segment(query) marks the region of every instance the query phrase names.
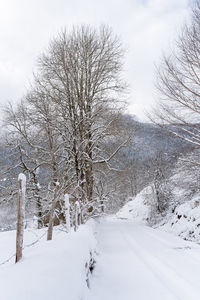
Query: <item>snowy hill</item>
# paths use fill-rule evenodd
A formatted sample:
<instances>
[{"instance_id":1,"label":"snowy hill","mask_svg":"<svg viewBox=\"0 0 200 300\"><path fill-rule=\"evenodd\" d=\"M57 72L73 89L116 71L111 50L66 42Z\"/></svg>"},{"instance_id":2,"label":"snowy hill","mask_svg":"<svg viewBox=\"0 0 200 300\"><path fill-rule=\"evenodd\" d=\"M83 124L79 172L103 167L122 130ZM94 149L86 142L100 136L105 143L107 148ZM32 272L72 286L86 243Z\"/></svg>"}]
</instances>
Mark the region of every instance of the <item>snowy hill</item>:
<instances>
[{"instance_id":1,"label":"snowy hill","mask_svg":"<svg viewBox=\"0 0 200 300\"><path fill-rule=\"evenodd\" d=\"M168 153L168 157L173 158L173 155L177 153L185 153L191 150L192 148L191 144L185 141L180 139L176 139L165 130L154 124L150 123L139 122L129 115L124 115L124 123L126 123L129 129L132 134L132 144L123 151L127 156L134 157L135 160L143 161L151 159L156 157L158 152Z\"/></svg>"}]
</instances>

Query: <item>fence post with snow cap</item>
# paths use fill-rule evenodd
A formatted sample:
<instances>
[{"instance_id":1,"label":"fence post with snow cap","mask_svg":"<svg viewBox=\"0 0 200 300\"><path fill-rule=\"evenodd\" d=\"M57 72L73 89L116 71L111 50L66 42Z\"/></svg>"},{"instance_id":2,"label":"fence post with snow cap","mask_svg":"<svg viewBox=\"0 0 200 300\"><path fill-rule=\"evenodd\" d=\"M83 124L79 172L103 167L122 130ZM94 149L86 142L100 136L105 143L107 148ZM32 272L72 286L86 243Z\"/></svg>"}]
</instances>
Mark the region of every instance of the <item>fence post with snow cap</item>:
<instances>
[{"instance_id":1,"label":"fence post with snow cap","mask_svg":"<svg viewBox=\"0 0 200 300\"><path fill-rule=\"evenodd\" d=\"M17 216L17 227L16 246L16 263L22 258L23 242L24 232L24 228L25 208L25 203L26 183L26 176L22 173L20 173L18 177L18 194L17 211L18 209Z\"/></svg>"}]
</instances>

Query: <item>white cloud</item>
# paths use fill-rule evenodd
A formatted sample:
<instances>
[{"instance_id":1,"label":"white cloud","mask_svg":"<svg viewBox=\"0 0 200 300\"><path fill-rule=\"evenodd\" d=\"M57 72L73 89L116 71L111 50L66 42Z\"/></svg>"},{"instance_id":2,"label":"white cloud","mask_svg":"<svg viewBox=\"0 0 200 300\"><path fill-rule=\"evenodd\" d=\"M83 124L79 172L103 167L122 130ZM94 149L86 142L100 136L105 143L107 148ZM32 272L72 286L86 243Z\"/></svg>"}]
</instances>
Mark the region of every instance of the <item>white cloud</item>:
<instances>
[{"instance_id":1,"label":"white cloud","mask_svg":"<svg viewBox=\"0 0 200 300\"><path fill-rule=\"evenodd\" d=\"M22 96L28 83L31 78L33 69L36 65L37 57L48 44L49 39L55 35L62 27L70 27L74 24L84 23L97 24L104 23L109 24L122 39L124 45L128 48L125 67L127 74L127 78L130 83L132 91L130 98L131 103L130 108L130 112L139 114L139 117L143 117L143 109L148 108L153 101L155 90L153 86L154 76L154 63L158 62L163 50L168 51L169 45L176 36L178 30L184 21L189 11L188 4L188 0L105 0L98 1L86 0L83 1L79 0L19 0L17 1L11 0L0 1L0 103L5 103L6 100L12 99L16 101Z\"/></svg>"}]
</instances>

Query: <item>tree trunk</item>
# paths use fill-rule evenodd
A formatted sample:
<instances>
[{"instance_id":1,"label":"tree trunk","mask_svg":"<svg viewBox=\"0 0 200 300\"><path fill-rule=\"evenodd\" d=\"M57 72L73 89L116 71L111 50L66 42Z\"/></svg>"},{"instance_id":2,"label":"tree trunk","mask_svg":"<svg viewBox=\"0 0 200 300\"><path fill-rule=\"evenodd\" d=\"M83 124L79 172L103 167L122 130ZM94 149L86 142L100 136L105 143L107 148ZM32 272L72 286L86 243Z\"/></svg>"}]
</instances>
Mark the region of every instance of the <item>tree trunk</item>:
<instances>
[{"instance_id":1,"label":"tree trunk","mask_svg":"<svg viewBox=\"0 0 200 300\"><path fill-rule=\"evenodd\" d=\"M35 191L36 205L37 208L38 228L39 229L43 227L42 214L42 200L40 195L40 191L39 182L36 174L34 174L33 177L34 184L36 189Z\"/></svg>"},{"instance_id":2,"label":"tree trunk","mask_svg":"<svg viewBox=\"0 0 200 300\"><path fill-rule=\"evenodd\" d=\"M55 210L58 198L59 187L60 187L59 183L57 181L56 185L54 197L51 208L50 213L48 229L47 236L47 240L52 240L53 230L54 218L55 214Z\"/></svg>"},{"instance_id":3,"label":"tree trunk","mask_svg":"<svg viewBox=\"0 0 200 300\"><path fill-rule=\"evenodd\" d=\"M78 201L76 201L75 204L75 222L74 226L75 224L74 230L75 228L75 233L77 231L78 227L80 224L80 214L81 216L80 211L80 205Z\"/></svg>"}]
</instances>

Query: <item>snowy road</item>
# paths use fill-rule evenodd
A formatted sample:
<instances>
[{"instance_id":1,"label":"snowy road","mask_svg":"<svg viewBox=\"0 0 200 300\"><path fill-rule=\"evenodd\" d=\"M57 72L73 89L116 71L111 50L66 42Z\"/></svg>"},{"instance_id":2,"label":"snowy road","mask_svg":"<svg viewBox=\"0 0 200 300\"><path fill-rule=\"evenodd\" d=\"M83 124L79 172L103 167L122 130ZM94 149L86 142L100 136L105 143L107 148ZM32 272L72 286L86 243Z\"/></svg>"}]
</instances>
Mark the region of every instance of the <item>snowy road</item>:
<instances>
[{"instance_id":1,"label":"snowy road","mask_svg":"<svg viewBox=\"0 0 200 300\"><path fill-rule=\"evenodd\" d=\"M200 300L200 246L190 242L186 242L177 237L159 230L155 230L145 226L130 221L107 218L106 222L104 219L97 227L97 234L99 254L97 258L97 262L90 284L90 290L84 300L184 300Z\"/></svg>"}]
</instances>

